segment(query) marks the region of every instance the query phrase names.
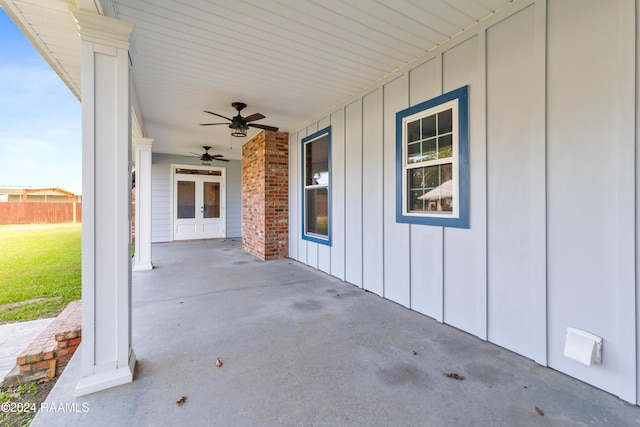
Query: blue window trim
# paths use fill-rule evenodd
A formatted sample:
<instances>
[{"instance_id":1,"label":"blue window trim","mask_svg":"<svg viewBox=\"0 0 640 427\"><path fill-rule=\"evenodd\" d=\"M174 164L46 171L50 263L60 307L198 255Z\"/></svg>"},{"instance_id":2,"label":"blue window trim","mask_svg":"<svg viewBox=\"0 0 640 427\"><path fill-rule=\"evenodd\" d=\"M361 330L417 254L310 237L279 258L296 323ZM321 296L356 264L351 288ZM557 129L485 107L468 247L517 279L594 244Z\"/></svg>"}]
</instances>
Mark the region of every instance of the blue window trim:
<instances>
[{"instance_id":1,"label":"blue window trim","mask_svg":"<svg viewBox=\"0 0 640 427\"><path fill-rule=\"evenodd\" d=\"M462 228L469 228L469 152L468 129L468 85L434 98L396 113L396 222ZM458 217L453 218L430 216L406 215L403 212L405 197L403 190L403 136L403 118L457 99L458 101L458 154L459 212Z\"/></svg>"},{"instance_id":2,"label":"blue window trim","mask_svg":"<svg viewBox=\"0 0 640 427\"><path fill-rule=\"evenodd\" d=\"M321 244L331 246L331 242L332 220L331 216L332 209L332 188L331 190L332 182L331 147L331 126L328 126L302 139L301 146L301 162L302 168L301 181L302 219L301 217L302 229L302 239L305 240ZM306 169L305 160L305 144L326 135L328 139L328 166L329 178L327 187L328 199L327 213L328 221L328 234L326 238L323 238L316 235L310 235L306 233L305 228L306 209L305 190L305 173Z\"/></svg>"}]
</instances>

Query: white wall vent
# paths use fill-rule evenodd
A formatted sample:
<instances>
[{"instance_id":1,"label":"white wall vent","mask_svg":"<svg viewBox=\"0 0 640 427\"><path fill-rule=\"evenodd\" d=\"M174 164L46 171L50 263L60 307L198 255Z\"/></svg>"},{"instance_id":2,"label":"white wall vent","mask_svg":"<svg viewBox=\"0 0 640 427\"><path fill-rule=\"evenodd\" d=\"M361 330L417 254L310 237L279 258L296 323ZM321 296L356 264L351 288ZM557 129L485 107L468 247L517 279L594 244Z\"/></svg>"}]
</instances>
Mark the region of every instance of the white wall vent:
<instances>
[{"instance_id":1,"label":"white wall vent","mask_svg":"<svg viewBox=\"0 0 640 427\"><path fill-rule=\"evenodd\" d=\"M564 352L564 356L587 366L594 364L600 364L602 360L602 346L603 342L602 338L582 330L570 327L568 327L567 330Z\"/></svg>"}]
</instances>

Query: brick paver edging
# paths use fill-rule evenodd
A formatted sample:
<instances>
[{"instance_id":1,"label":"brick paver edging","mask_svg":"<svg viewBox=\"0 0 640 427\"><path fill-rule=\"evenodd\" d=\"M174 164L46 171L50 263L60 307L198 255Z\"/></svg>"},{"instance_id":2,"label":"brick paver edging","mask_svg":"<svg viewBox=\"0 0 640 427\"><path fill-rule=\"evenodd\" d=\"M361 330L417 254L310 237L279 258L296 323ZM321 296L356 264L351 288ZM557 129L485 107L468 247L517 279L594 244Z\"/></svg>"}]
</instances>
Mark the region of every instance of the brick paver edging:
<instances>
[{"instance_id":1,"label":"brick paver edging","mask_svg":"<svg viewBox=\"0 0 640 427\"><path fill-rule=\"evenodd\" d=\"M51 378L60 374L71 358L81 341L81 299L69 304L17 358L17 364L21 381L31 381L47 377Z\"/></svg>"}]
</instances>

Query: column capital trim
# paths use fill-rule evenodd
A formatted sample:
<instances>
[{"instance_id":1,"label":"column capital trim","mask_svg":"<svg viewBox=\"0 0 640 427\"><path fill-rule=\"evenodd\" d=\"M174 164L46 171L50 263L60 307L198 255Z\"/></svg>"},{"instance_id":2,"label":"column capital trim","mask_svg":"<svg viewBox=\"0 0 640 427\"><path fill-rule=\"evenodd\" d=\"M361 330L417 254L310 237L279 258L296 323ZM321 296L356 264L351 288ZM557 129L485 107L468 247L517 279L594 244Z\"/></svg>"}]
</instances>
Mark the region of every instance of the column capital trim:
<instances>
[{"instance_id":1,"label":"column capital trim","mask_svg":"<svg viewBox=\"0 0 640 427\"><path fill-rule=\"evenodd\" d=\"M71 13L77 25L81 40L128 50L129 48L129 40L134 26L130 23L94 13L78 9L72 9Z\"/></svg>"},{"instance_id":2,"label":"column capital trim","mask_svg":"<svg viewBox=\"0 0 640 427\"><path fill-rule=\"evenodd\" d=\"M151 149L154 140L153 138L135 137L134 136L133 140L135 147L146 148Z\"/></svg>"}]
</instances>

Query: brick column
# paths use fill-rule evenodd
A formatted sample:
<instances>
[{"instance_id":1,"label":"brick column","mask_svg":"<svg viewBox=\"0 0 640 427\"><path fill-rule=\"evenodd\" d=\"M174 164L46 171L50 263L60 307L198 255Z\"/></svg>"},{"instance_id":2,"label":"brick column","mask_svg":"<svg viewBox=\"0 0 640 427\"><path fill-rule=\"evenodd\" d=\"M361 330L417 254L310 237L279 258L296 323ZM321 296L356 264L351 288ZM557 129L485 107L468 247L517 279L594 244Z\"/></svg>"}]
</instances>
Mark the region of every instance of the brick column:
<instances>
[{"instance_id":1,"label":"brick column","mask_svg":"<svg viewBox=\"0 0 640 427\"><path fill-rule=\"evenodd\" d=\"M242 229L243 249L264 260L288 258L288 132L279 132L263 131L244 144L242 156Z\"/></svg>"}]
</instances>

